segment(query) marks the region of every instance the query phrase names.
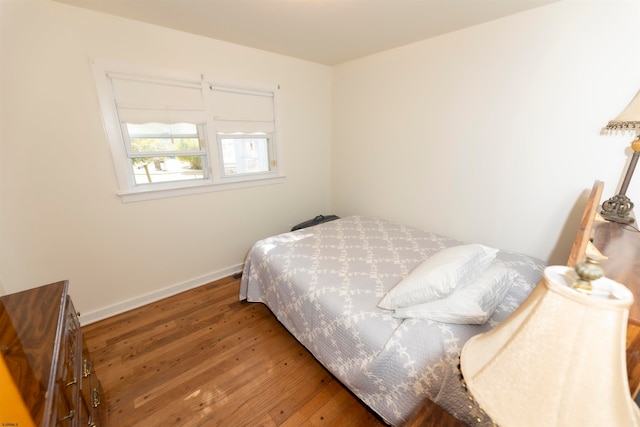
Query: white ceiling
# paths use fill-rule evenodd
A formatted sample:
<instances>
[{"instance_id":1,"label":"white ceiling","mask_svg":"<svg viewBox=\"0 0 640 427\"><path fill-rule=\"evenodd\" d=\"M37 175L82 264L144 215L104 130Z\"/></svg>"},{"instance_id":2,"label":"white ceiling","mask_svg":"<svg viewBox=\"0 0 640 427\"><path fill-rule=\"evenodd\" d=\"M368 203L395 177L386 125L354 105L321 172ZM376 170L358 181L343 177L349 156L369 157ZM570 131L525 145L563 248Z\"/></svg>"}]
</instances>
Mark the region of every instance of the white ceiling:
<instances>
[{"instance_id":1,"label":"white ceiling","mask_svg":"<svg viewBox=\"0 0 640 427\"><path fill-rule=\"evenodd\" d=\"M55 0L64 3L153 24L328 65L333 65L499 18L558 1L554 0Z\"/></svg>"}]
</instances>

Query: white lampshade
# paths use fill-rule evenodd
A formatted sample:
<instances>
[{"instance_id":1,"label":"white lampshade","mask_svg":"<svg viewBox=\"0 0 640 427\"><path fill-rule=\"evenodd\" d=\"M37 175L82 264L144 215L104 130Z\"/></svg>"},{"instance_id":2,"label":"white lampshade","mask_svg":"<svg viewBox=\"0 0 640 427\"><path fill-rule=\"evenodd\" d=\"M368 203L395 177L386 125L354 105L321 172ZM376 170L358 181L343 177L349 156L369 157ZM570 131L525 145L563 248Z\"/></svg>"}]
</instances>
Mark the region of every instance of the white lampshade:
<instances>
[{"instance_id":1,"label":"white lampshade","mask_svg":"<svg viewBox=\"0 0 640 427\"><path fill-rule=\"evenodd\" d=\"M631 133L640 128L640 91L638 91L636 95L622 112L614 119L610 121L605 128L605 131L615 133L620 132L624 133L627 132Z\"/></svg>"},{"instance_id":2,"label":"white lampshade","mask_svg":"<svg viewBox=\"0 0 640 427\"><path fill-rule=\"evenodd\" d=\"M461 356L461 370L469 392L480 406L500 427L630 426L640 426L640 410L631 397L627 377L625 346L628 311L634 297L627 288L605 277L594 281L592 295L586 295L571 288L578 276L570 267L554 266L545 269L542 280L532 293L510 317L491 331L472 337L463 348Z\"/></svg>"}]
</instances>

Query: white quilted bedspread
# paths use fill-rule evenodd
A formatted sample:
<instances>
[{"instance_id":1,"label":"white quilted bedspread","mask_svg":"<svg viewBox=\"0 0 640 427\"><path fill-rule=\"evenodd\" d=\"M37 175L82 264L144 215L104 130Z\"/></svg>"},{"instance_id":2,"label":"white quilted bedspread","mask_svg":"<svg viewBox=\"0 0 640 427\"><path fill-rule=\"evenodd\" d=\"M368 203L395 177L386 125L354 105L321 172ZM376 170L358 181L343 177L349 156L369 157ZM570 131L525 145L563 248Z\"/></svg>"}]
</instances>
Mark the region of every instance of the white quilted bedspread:
<instances>
[{"instance_id":1,"label":"white quilted bedspread","mask_svg":"<svg viewBox=\"0 0 640 427\"><path fill-rule=\"evenodd\" d=\"M467 396L459 381L458 360L462 347L469 338L494 326L507 316L523 301L540 279L544 265L542 261L520 254L500 251L495 260L519 272L518 278L488 323L484 325L455 325L426 320L393 318L390 312L377 308L378 301L400 280L431 255L447 247L458 245L462 242L417 229L378 219L352 216L312 227L267 238L257 242L246 258L239 299L265 303L280 321L316 358L356 395L390 424L398 425L408 418L424 397L428 397L465 422L472 423L475 414L468 409Z\"/></svg>"}]
</instances>

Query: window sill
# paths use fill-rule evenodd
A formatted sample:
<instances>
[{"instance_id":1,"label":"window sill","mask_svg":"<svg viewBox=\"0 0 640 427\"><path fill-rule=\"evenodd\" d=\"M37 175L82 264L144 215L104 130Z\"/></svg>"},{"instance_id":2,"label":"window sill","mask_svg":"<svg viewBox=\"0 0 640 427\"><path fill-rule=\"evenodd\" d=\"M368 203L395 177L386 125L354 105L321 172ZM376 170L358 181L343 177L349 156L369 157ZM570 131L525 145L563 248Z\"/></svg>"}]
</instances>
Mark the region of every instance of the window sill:
<instances>
[{"instance_id":1,"label":"window sill","mask_svg":"<svg viewBox=\"0 0 640 427\"><path fill-rule=\"evenodd\" d=\"M286 176L276 176L276 177L217 183L205 183L181 187L167 188L152 188L118 193L124 203L175 197L212 192L268 185L284 183Z\"/></svg>"}]
</instances>

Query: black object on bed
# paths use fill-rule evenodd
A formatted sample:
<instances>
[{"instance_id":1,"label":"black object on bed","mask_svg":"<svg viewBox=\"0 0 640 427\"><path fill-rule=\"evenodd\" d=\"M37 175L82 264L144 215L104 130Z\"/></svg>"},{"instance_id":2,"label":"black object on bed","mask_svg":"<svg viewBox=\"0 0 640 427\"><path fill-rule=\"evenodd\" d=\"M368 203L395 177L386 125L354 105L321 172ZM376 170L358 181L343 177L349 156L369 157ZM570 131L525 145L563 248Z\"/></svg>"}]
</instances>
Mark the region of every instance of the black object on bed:
<instances>
[{"instance_id":1,"label":"black object on bed","mask_svg":"<svg viewBox=\"0 0 640 427\"><path fill-rule=\"evenodd\" d=\"M317 225L323 223L339 219L339 217L335 215L319 215L314 218L300 223L294 226L290 231L295 231Z\"/></svg>"}]
</instances>

